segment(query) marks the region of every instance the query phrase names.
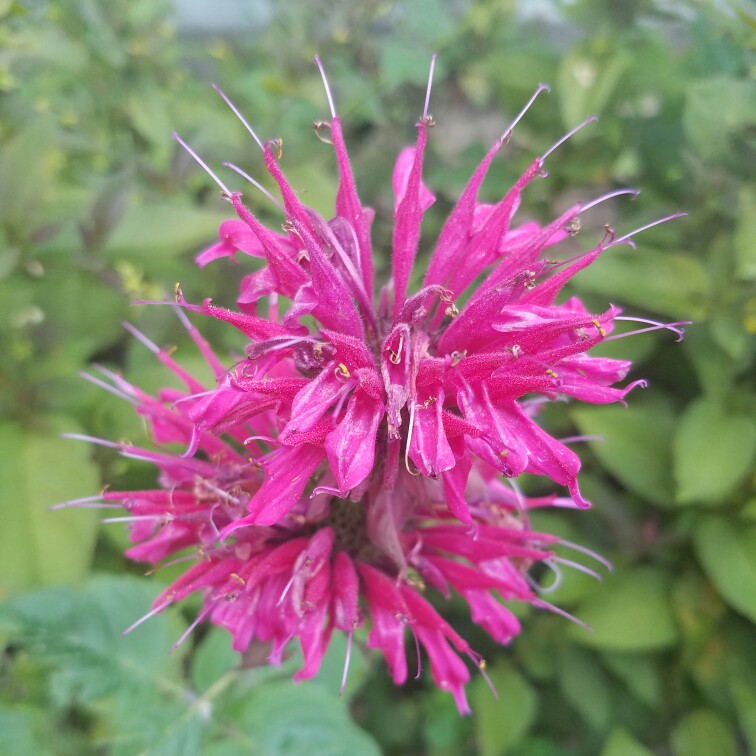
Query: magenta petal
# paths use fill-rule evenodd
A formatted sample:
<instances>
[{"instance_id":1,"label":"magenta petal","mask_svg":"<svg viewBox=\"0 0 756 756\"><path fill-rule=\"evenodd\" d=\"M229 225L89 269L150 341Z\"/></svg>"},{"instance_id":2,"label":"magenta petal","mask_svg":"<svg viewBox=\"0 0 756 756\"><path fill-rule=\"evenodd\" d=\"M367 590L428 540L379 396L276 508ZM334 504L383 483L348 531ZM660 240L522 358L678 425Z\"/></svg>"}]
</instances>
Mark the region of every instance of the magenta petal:
<instances>
[{"instance_id":1,"label":"magenta petal","mask_svg":"<svg viewBox=\"0 0 756 756\"><path fill-rule=\"evenodd\" d=\"M430 394L414 406L414 422L411 439L409 441L409 456L423 475L430 477L435 477L454 467L456 461L445 433L442 415L443 405L445 396L443 390L439 388L437 394Z\"/></svg>"},{"instance_id":2,"label":"magenta petal","mask_svg":"<svg viewBox=\"0 0 756 756\"><path fill-rule=\"evenodd\" d=\"M442 476L445 496L450 510L461 522L472 523L472 519L465 496L465 489L472 465L471 461L465 456L457 458L456 464L451 470L444 472Z\"/></svg>"},{"instance_id":3,"label":"magenta petal","mask_svg":"<svg viewBox=\"0 0 756 756\"><path fill-rule=\"evenodd\" d=\"M335 476L342 495L355 488L371 473L374 463L376 439L379 424L384 415L383 405L361 391L356 391L349 400L346 413L335 430L326 437L325 446L330 466Z\"/></svg>"},{"instance_id":4,"label":"magenta petal","mask_svg":"<svg viewBox=\"0 0 756 756\"><path fill-rule=\"evenodd\" d=\"M415 161L417 149L409 145L400 152L396 160L392 178L392 183L394 195L394 210L395 216L408 190L410 177ZM435 203L436 197L427 187L421 179L418 190L418 204L423 212Z\"/></svg>"},{"instance_id":5,"label":"magenta petal","mask_svg":"<svg viewBox=\"0 0 756 756\"><path fill-rule=\"evenodd\" d=\"M259 490L250 500L248 504L249 516L244 519L259 525L271 525L277 522L295 506L309 482L310 477L325 456L324 449L308 444L304 444L297 447L280 449L264 467L266 475L265 481Z\"/></svg>"},{"instance_id":6,"label":"magenta petal","mask_svg":"<svg viewBox=\"0 0 756 756\"><path fill-rule=\"evenodd\" d=\"M392 277L394 288L394 316L400 312L405 299L407 287L414 263L420 236L420 227L424 210L423 203L424 198L421 178L424 152L427 139L427 127L422 123L417 124L418 131L417 144L412 157L412 165L408 176L405 190L397 210L393 238Z\"/></svg>"}]
</instances>

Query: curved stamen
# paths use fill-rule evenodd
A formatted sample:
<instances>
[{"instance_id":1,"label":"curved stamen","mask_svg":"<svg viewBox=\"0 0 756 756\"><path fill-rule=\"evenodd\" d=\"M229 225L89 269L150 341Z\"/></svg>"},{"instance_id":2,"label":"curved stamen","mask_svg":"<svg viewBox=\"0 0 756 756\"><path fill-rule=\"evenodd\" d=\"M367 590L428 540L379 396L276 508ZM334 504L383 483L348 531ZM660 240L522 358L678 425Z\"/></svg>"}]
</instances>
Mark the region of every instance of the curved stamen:
<instances>
[{"instance_id":1,"label":"curved stamen","mask_svg":"<svg viewBox=\"0 0 756 756\"><path fill-rule=\"evenodd\" d=\"M544 83L540 83L531 97L500 138L500 142L504 143L508 142L512 135L514 129L530 108L541 92L550 92L550 87Z\"/></svg>"},{"instance_id":2,"label":"curved stamen","mask_svg":"<svg viewBox=\"0 0 756 756\"><path fill-rule=\"evenodd\" d=\"M222 165L232 170L241 176L255 187L269 199L284 213L286 212L283 204L276 199L268 190L257 181L251 177L243 170L234 164L229 162L223 162Z\"/></svg>"},{"instance_id":3,"label":"curved stamen","mask_svg":"<svg viewBox=\"0 0 756 756\"><path fill-rule=\"evenodd\" d=\"M614 320L633 322L648 323L649 327L619 334L613 334L602 340L609 341L627 337L657 330L666 329L676 334L678 343L682 341L685 333L684 329L678 326L691 325L692 321L682 321L670 323L662 323L646 319L627 316L616 316Z\"/></svg>"},{"instance_id":4,"label":"curved stamen","mask_svg":"<svg viewBox=\"0 0 756 756\"><path fill-rule=\"evenodd\" d=\"M611 571L613 570L613 566L611 562L596 552L586 547L566 539L562 539L560 538L558 542L562 545L584 554L594 559Z\"/></svg>"},{"instance_id":5,"label":"curved stamen","mask_svg":"<svg viewBox=\"0 0 756 756\"><path fill-rule=\"evenodd\" d=\"M600 574L589 568L579 563L562 557L554 556L551 560L569 566L595 579L599 582L603 582L603 578Z\"/></svg>"},{"instance_id":6,"label":"curved stamen","mask_svg":"<svg viewBox=\"0 0 756 756\"><path fill-rule=\"evenodd\" d=\"M215 182L222 190L224 197L229 198L231 197L231 192L199 156L176 132L173 132L173 137L185 150L205 171Z\"/></svg>"},{"instance_id":7,"label":"curved stamen","mask_svg":"<svg viewBox=\"0 0 756 756\"><path fill-rule=\"evenodd\" d=\"M633 195L634 200L640 193L640 191L635 189L620 189L600 196L583 206L579 209L577 215L581 214L601 203L617 196L626 195Z\"/></svg>"},{"instance_id":8,"label":"curved stamen","mask_svg":"<svg viewBox=\"0 0 756 756\"><path fill-rule=\"evenodd\" d=\"M427 120L428 116L428 111L432 86L433 77L436 59L436 54L434 53L431 58L430 67L425 100L422 118Z\"/></svg>"},{"instance_id":9,"label":"curved stamen","mask_svg":"<svg viewBox=\"0 0 756 756\"><path fill-rule=\"evenodd\" d=\"M525 576L527 581L534 590L540 594L549 594L554 592L561 586L563 578L563 574L560 568L550 559L546 559L541 563L552 571L554 575L554 580L550 585L544 586L541 584L534 578L529 575Z\"/></svg>"},{"instance_id":10,"label":"curved stamen","mask_svg":"<svg viewBox=\"0 0 756 756\"><path fill-rule=\"evenodd\" d=\"M253 138L260 148L260 149L264 151L264 145L254 130L242 115L238 109L219 87L214 84L211 85L241 122Z\"/></svg>"},{"instance_id":11,"label":"curved stamen","mask_svg":"<svg viewBox=\"0 0 756 756\"><path fill-rule=\"evenodd\" d=\"M545 609L562 617L578 625L588 631L593 633L593 628L589 625L566 611L546 601L539 599L535 599L532 603L534 607Z\"/></svg>"},{"instance_id":12,"label":"curved stamen","mask_svg":"<svg viewBox=\"0 0 756 756\"><path fill-rule=\"evenodd\" d=\"M540 157L541 161L545 161L548 156L552 154L555 150L563 144L575 134L589 124L598 121L598 117L594 116L591 116L575 127L561 138Z\"/></svg>"},{"instance_id":13,"label":"curved stamen","mask_svg":"<svg viewBox=\"0 0 756 756\"><path fill-rule=\"evenodd\" d=\"M333 118L337 118L337 115L332 95L320 57L317 54L314 59L316 65L320 73L323 83L330 111Z\"/></svg>"},{"instance_id":14,"label":"curved stamen","mask_svg":"<svg viewBox=\"0 0 756 756\"><path fill-rule=\"evenodd\" d=\"M648 229L677 218L687 216L687 212L678 212L654 221L645 225L609 242L606 246L606 248L628 242L631 238L633 236Z\"/></svg>"}]
</instances>

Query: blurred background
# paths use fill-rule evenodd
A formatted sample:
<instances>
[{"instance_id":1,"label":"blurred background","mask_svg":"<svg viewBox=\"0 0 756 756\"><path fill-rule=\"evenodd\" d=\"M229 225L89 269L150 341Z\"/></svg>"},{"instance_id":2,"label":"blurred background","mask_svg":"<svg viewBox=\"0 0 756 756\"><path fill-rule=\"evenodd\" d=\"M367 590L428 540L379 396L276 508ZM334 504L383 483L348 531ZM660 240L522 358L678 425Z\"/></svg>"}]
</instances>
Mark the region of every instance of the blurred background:
<instances>
[{"instance_id":1,"label":"blurred background","mask_svg":"<svg viewBox=\"0 0 756 756\"><path fill-rule=\"evenodd\" d=\"M0 752L10 754L467 754L532 756L728 756L756 752L756 504L754 493L753 335L756 330L756 190L751 182L756 152L753 4L733 1L600 0L214 1L0 0L0 601ZM542 513L535 523L609 557L616 567L600 586L578 573L567 575L551 599L595 628L591 634L552 614L525 612L525 632L510 648L497 649L454 602L445 608L455 627L486 657L498 700L479 676L469 687L474 715L460 719L450 696L433 688L427 675L394 689L378 656L356 654L344 697L338 695L345 644L336 640L319 679L297 686L290 682L296 655L280 669L240 668L225 632L201 627L173 654L167 652L196 613L197 603L157 616L123 640L120 636L175 574L169 568L150 576L120 556L127 539L123 524L99 524L100 512L79 510L47 511L50 504L114 487L151 487L151 469L80 442L60 440L61 431L144 442L144 430L128 405L78 377L92 363L105 364L150 391L173 381L120 324L128 319L192 369L200 363L169 308L133 306L133 301L169 298L178 280L190 302L207 297L231 306L248 262L219 261L199 272L192 257L216 238L217 224L230 215L215 186L170 137L175 128L214 168L229 159L262 180L258 149L209 85L218 82L264 138L283 137L285 170L308 204L328 215L336 191L333 152L312 134L312 122L329 116L313 54L322 56L346 130L362 199L377 209L376 249L389 249L393 155L413 139L432 51L439 54L431 105L438 126L430 134L426 181L439 196L425 230L426 248L480 158L541 81L551 84L517 129L483 188L488 199L499 198L529 161L590 114L601 117L549 158L549 179L530 185L518 218L549 220L574 201L627 185L643 190L637 201L619 198L588 213L574 243L591 249L609 223L620 234L681 209L690 215L639 235L637 250L614 248L576 278L573 289L598 312L611 302L640 317L694 321L681 345L666 331L616 341L604 351L636 360L631 378L647 377L651 386L628 397L630 408L559 405L543 416L552 433L605 436L583 446L582 488L595 504L590 512ZM200 325L222 356L243 350L241 337L204 320ZM280 223L262 194L249 192L246 199L270 224ZM222 176L233 189L242 183L229 173ZM539 481L525 481L528 491L542 492Z\"/></svg>"}]
</instances>

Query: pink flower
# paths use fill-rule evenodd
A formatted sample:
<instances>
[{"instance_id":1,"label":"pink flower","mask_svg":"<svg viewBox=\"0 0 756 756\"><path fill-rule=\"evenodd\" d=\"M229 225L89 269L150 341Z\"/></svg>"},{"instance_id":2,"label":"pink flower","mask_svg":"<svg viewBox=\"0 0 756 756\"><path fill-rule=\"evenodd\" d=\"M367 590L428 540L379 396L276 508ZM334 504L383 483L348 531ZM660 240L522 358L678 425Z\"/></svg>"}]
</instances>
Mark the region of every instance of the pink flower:
<instances>
[{"instance_id":1,"label":"pink flower","mask_svg":"<svg viewBox=\"0 0 756 756\"><path fill-rule=\"evenodd\" d=\"M231 324L247 336L246 356L227 371L182 312L176 309L218 379L214 387L205 388L146 337L129 327L186 384L186 392L164 391L155 399L106 370L110 390L131 402L151 424L156 444L182 443L184 455L114 444L124 456L148 460L160 470L160 489L145 491L106 491L97 499L71 503L126 508L134 544L127 556L156 565L189 547L197 562L158 598L152 614L200 589L205 605L195 623L207 618L230 631L237 651L244 652L253 640L270 645L270 662L277 663L289 641L298 637L305 661L297 680L315 675L334 629L350 635L368 619L368 645L381 651L396 684L406 680L405 634L408 628L428 657L436 685L453 693L461 713L468 711L464 688L470 674L460 655L483 667L482 661L425 597L426 587L447 598L454 590L469 604L472 619L502 644L519 633L519 623L503 602L521 601L562 613L543 600L528 573L532 563L565 564L596 574L554 553L557 538L531 530L527 511L533 506L589 506L578 489L579 456L540 427L536 420L542 404L564 396L590 403L620 402L640 380L618 388L631 363L588 355L590 347L609 339L620 310L590 313L577 298L555 303L566 282L610 247L631 242L632 233L617 239L611 229L590 251L563 264L548 260L543 253L576 229L581 212L615 195L637 193L620 189L585 205L576 204L547 226L513 221L525 188L544 173L545 160L573 131L535 160L498 204L483 204L476 199L487 170L542 86L481 162L439 234L419 288L411 287L423 215L435 199L421 179L426 143L434 119L428 114L429 82L425 108L417 124L417 142L400 153L393 176L395 214L391 278L375 299L370 228L373 212L360 205L337 114L326 82L332 117L329 127L340 179L334 218L326 220L303 204L282 173L280 139L263 143L221 92L263 151L264 163L281 191L284 234L268 230L183 141L179 141L217 181L239 218L222 223L218 242L197 256L199 266L241 251L266 263L244 279L236 312L213 304L189 305L178 290L178 305ZM525 499L511 480L524 472L545 476L567 489L570 498ZM648 322L651 329L678 326Z\"/></svg>"},{"instance_id":2,"label":"pink flower","mask_svg":"<svg viewBox=\"0 0 756 756\"><path fill-rule=\"evenodd\" d=\"M368 619L367 645L382 652L393 680L401 685L409 674L404 641L409 630L427 656L435 684L453 694L461 713L469 712L464 690L470 672L459 656L467 657L482 671L485 662L446 621L423 594L431 591L448 599L453 591L461 595L470 607L471 619L504 645L520 632L520 623L504 602L523 602L564 614L539 596L539 588L527 574L532 563L543 562L558 572L560 564L572 565L598 578L596 572L554 554L555 545L576 549L605 562L582 547L530 529L528 511L537 506L571 506L571 500L525 498L483 465L471 469L464 504L475 530L475 536L447 510L445 483L399 469L394 487L388 491L380 477L372 478L359 503L340 498L327 491L300 497L294 507L275 524L237 527L233 539L222 540L220 533L244 519L250 503L266 485L282 449L264 453L262 440L248 441L243 452L238 443L246 433L244 420L227 428L223 439L206 430L197 434L186 410L197 382L134 328L130 329L187 383L187 392L165 390L155 399L115 374L100 368L112 391L132 403L149 424L159 445L194 442L202 455L190 458L124 444L100 442L118 449L124 457L148 461L158 468L160 489L135 491L106 490L99 496L64 504L126 509L128 515L109 518L104 522L128 522L134 545L125 553L131 559L157 565L190 548L194 553L174 560L196 562L158 597L151 612L133 624L128 632L156 613L198 591L203 591L204 607L177 645L182 642L197 623L207 618L231 632L234 649L243 654L253 641L267 646L269 663L278 664L290 640L299 639L305 664L294 677L299 681L316 675L334 629L351 636ZM194 328L190 332L213 365L215 360ZM285 467L289 478L296 478L299 468Z\"/></svg>"}]
</instances>

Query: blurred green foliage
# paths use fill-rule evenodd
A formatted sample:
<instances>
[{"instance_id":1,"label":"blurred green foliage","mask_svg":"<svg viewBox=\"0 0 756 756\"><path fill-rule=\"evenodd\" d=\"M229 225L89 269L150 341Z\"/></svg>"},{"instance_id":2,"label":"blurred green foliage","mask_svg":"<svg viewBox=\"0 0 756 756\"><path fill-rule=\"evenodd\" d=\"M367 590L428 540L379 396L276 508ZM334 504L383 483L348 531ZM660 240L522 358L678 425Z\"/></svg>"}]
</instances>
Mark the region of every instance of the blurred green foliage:
<instances>
[{"instance_id":1,"label":"blurred green foliage","mask_svg":"<svg viewBox=\"0 0 756 756\"><path fill-rule=\"evenodd\" d=\"M720 756L756 751L756 499L753 495L756 411L751 383L756 315L756 191L750 182L756 150L756 99L753 79L756 24L746 2L441 0L230 4L192 25L189 3L89 0L0 0L0 318L0 479L3 525L0 531L0 751L13 754L472 753L495 755ZM612 558L617 570L599 587L579 574L568 574L552 600L594 627L592 634L552 615L531 613L512 649L498 649L452 604L455 625L487 658L498 701L480 677L472 685L473 717L460 720L449 697L421 680L395 690L378 659L357 655L345 698L337 697L344 646L336 645L318 681L295 687L288 679L295 657L280 670L239 667L223 632L200 629L174 654L167 653L192 614L156 616L122 641L120 631L145 612L169 570L142 581L122 559L123 533L99 528L91 511L46 513L53 502L95 492L101 481L136 487L151 482L143 467L58 437L62 429L110 438L141 437L131 409L76 377L94 361L114 367L150 390L170 380L119 326L124 318L141 324L157 343L178 343L180 359L194 360L168 308L129 308L131 301L162 299L179 279L188 297L232 302L243 268L223 260L200 273L191 261L227 215L214 186L169 137L176 128L214 166L228 159L259 175L249 139L208 86L215 80L238 102L263 135L284 137L286 170L310 203L325 213L336 189L331 154L308 132L328 111L311 54L322 54L346 125L362 196L379 210L376 239L389 240L391 155L412 138L431 51L440 53L431 105L438 124L432 135L426 180L440 196L426 239L432 235L484 151L541 80L555 88L530 111L485 186L488 196L499 195L532 156L593 112L602 118L549 159L550 179L530 188L523 213L547 219L574 200L627 184L643 189L639 200L602 205L587 216L577 240L591 245L607 222L621 233L683 208L690 216L639 235L637 250L613 249L575 280L575 291L599 310L610 300L635 315L696 321L679 347L663 332L605 345L606 354L630 356L652 386L623 407L555 407L544 416L554 431L602 435L584 450L583 487L597 504L591 513L543 513L536 524ZM226 330L206 322L206 331L221 354L242 348ZM263 218L276 219L260 194L247 197Z\"/></svg>"}]
</instances>

